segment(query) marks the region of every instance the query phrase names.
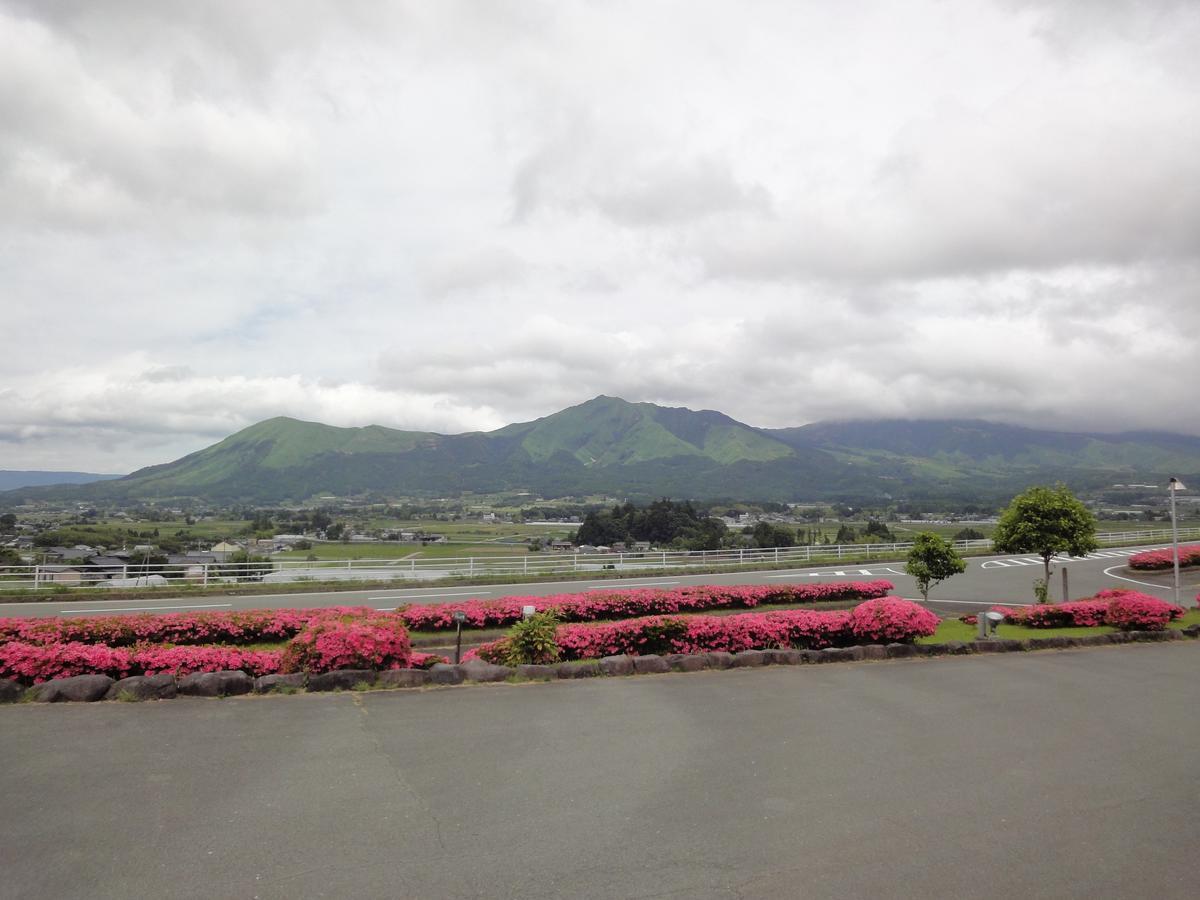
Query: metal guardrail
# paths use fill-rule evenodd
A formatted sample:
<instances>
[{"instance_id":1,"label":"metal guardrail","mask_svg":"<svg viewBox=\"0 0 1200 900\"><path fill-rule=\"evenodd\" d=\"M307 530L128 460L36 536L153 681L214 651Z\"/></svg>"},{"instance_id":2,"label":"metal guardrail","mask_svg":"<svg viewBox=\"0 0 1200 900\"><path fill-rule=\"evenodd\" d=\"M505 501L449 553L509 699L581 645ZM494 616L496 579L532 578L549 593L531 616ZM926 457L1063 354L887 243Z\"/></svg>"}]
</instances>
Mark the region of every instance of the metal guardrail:
<instances>
[{"instance_id":1,"label":"metal guardrail","mask_svg":"<svg viewBox=\"0 0 1200 900\"><path fill-rule=\"evenodd\" d=\"M583 553L548 551L511 556L411 559L301 560L277 559L264 562L193 564L129 564L120 568L70 563L15 566L0 569L0 590L56 590L93 587L125 589L186 584L204 586L221 584L368 581L426 581L458 577L529 577L583 573L657 571L681 569L789 567L820 563L890 561L905 557L913 542L818 545L777 548L749 548L707 551L666 551ZM1148 544L1172 540L1169 528L1148 530L1100 533L1095 537L1101 546ZM990 550L993 542L985 539L952 541L959 552ZM1200 527L1179 529L1180 540L1200 538Z\"/></svg>"}]
</instances>

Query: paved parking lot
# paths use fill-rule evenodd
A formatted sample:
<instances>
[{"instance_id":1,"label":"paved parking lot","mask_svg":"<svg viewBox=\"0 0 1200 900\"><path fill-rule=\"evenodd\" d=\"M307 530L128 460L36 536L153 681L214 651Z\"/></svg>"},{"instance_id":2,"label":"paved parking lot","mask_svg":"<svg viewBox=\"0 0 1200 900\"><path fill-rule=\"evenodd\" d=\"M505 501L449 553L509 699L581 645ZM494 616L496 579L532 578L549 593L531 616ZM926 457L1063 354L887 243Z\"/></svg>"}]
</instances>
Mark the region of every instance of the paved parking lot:
<instances>
[{"instance_id":1,"label":"paved parking lot","mask_svg":"<svg viewBox=\"0 0 1200 900\"><path fill-rule=\"evenodd\" d=\"M0 708L0 896L5 898L200 897L841 897L1193 897L1200 784L1196 771L1200 718L1195 701L1200 645L1191 642L1068 651L381 693Z\"/></svg>"}]
</instances>

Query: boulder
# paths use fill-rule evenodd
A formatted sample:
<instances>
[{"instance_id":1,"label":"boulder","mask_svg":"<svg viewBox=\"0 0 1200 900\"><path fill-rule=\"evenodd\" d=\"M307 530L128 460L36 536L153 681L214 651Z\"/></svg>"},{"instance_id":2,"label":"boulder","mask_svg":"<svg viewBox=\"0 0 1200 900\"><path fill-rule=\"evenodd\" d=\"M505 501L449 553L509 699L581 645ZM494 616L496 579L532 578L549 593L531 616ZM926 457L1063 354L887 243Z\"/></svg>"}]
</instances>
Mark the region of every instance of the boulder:
<instances>
[{"instance_id":1,"label":"boulder","mask_svg":"<svg viewBox=\"0 0 1200 900\"><path fill-rule=\"evenodd\" d=\"M36 688L35 699L40 702L92 702L102 699L115 681L108 676L99 674L87 674L47 681Z\"/></svg>"},{"instance_id":2,"label":"boulder","mask_svg":"<svg viewBox=\"0 0 1200 900\"><path fill-rule=\"evenodd\" d=\"M15 702L23 696L25 689L19 682L9 679L0 679L0 703Z\"/></svg>"},{"instance_id":3,"label":"boulder","mask_svg":"<svg viewBox=\"0 0 1200 900\"><path fill-rule=\"evenodd\" d=\"M801 650L785 648L769 651L771 658L767 663L778 665L800 665L804 660Z\"/></svg>"},{"instance_id":4,"label":"boulder","mask_svg":"<svg viewBox=\"0 0 1200 900\"><path fill-rule=\"evenodd\" d=\"M973 646L976 653L999 653L1023 651L1025 648L1024 642L1020 640L1008 639L991 639L987 640L974 641Z\"/></svg>"},{"instance_id":5,"label":"boulder","mask_svg":"<svg viewBox=\"0 0 1200 900\"><path fill-rule=\"evenodd\" d=\"M746 650L734 654L732 667L760 667L764 664L763 651L759 650Z\"/></svg>"},{"instance_id":6,"label":"boulder","mask_svg":"<svg viewBox=\"0 0 1200 900\"><path fill-rule=\"evenodd\" d=\"M1196 638L1200 637L1200 623L1183 628L1181 633L1187 637Z\"/></svg>"},{"instance_id":7,"label":"boulder","mask_svg":"<svg viewBox=\"0 0 1200 900\"><path fill-rule=\"evenodd\" d=\"M489 683L494 682L502 682L514 673L510 667L488 663L481 660L473 660L462 665L465 675L465 680L471 682Z\"/></svg>"},{"instance_id":8,"label":"boulder","mask_svg":"<svg viewBox=\"0 0 1200 900\"><path fill-rule=\"evenodd\" d=\"M253 689L253 679L245 672L238 670L224 670L215 672L199 672L184 676L177 681L177 689L179 694L190 696L212 697L243 694L248 693Z\"/></svg>"},{"instance_id":9,"label":"boulder","mask_svg":"<svg viewBox=\"0 0 1200 900\"><path fill-rule=\"evenodd\" d=\"M663 657L671 671L687 672L698 671L708 668L708 660L706 654L671 654Z\"/></svg>"},{"instance_id":10,"label":"boulder","mask_svg":"<svg viewBox=\"0 0 1200 900\"><path fill-rule=\"evenodd\" d=\"M461 684L465 678L465 671L462 666L443 663L437 663L428 670L430 684L453 685Z\"/></svg>"},{"instance_id":11,"label":"boulder","mask_svg":"<svg viewBox=\"0 0 1200 900\"><path fill-rule=\"evenodd\" d=\"M263 694L285 688L292 688L299 689L303 688L307 677L305 673L299 673L281 674L277 673L261 676L255 679L253 689L255 693Z\"/></svg>"},{"instance_id":12,"label":"boulder","mask_svg":"<svg viewBox=\"0 0 1200 900\"><path fill-rule=\"evenodd\" d=\"M853 659L853 655L849 652L849 648L835 648L831 647L819 651L820 655L819 661L827 663L849 661Z\"/></svg>"},{"instance_id":13,"label":"boulder","mask_svg":"<svg viewBox=\"0 0 1200 900\"><path fill-rule=\"evenodd\" d=\"M723 669L732 668L734 661L734 654L723 651L714 651L706 654L710 668L719 669Z\"/></svg>"},{"instance_id":14,"label":"boulder","mask_svg":"<svg viewBox=\"0 0 1200 900\"><path fill-rule=\"evenodd\" d=\"M633 674L634 670L633 661L631 657L627 655L615 655L601 658L599 662L600 669L602 674L608 676L621 676Z\"/></svg>"},{"instance_id":15,"label":"boulder","mask_svg":"<svg viewBox=\"0 0 1200 900\"><path fill-rule=\"evenodd\" d=\"M570 663L564 662L558 664L555 668L559 679L598 677L602 674L601 666L597 660L586 660Z\"/></svg>"},{"instance_id":16,"label":"boulder","mask_svg":"<svg viewBox=\"0 0 1200 900\"><path fill-rule=\"evenodd\" d=\"M429 683L431 679L430 673L423 669L394 669L379 671L376 682L377 685L392 688L402 688L419 687Z\"/></svg>"},{"instance_id":17,"label":"boulder","mask_svg":"<svg viewBox=\"0 0 1200 900\"><path fill-rule=\"evenodd\" d=\"M548 680L556 678L557 674L555 666L551 665L533 664L521 664L516 667L514 675L519 678L535 680Z\"/></svg>"},{"instance_id":18,"label":"boulder","mask_svg":"<svg viewBox=\"0 0 1200 900\"><path fill-rule=\"evenodd\" d=\"M1032 638L1028 639L1027 644L1030 650L1055 649L1062 649L1071 645L1067 642L1071 639L1060 636L1053 636L1044 638Z\"/></svg>"},{"instance_id":19,"label":"boulder","mask_svg":"<svg viewBox=\"0 0 1200 900\"><path fill-rule=\"evenodd\" d=\"M882 660L887 658L887 651L885 645L874 644L870 645L865 645L860 648L862 652L862 659L869 660Z\"/></svg>"},{"instance_id":20,"label":"boulder","mask_svg":"<svg viewBox=\"0 0 1200 900\"><path fill-rule=\"evenodd\" d=\"M800 662L803 664L811 664L820 663L825 661L822 651L810 649L796 651L799 655Z\"/></svg>"},{"instance_id":21,"label":"boulder","mask_svg":"<svg viewBox=\"0 0 1200 900\"><path fill-rule=\"evenodd\" d=\"M307 682L307 690L311 692L322 692L338 690L350 690L363 683L370 685L375 683L378 674L373 670L365 669L341 669L318 674L310 675Z\"/></svg>"},{"instance_id":22,"label":"boulder","mask_svg":"<svg viewBox=\"0 0 1200 900\"><path fill-rule=\"evenodd\" d=\"M669 663L661 656L656 654L647 654L633 657L634 672L638 674L649 674L664 673L670 671Z\"/></svg>"},{"instance_id":23,"label":"boulder","mask_svg":"<svg viewBox=\"0 0 1200 900\"><path fill-rule=\"evenodd\" d=\"M106 692L105 699L110 700L126 699L140 701L174 698L177 694L176 679L173 673L162 673L154 675L131 676L115 682Z\"/></svg>"},{"instance_id":24,"label":"boulder","mask_svg":"<svg viewBox=\"0 0 1200 900\"><path fill-rule=\"evenodd\" d=\"M974 644L972 643L957 641L949 641L942 645L945 649L946 655L962 655L974 652Z\"/></svg>"}]
</instances>

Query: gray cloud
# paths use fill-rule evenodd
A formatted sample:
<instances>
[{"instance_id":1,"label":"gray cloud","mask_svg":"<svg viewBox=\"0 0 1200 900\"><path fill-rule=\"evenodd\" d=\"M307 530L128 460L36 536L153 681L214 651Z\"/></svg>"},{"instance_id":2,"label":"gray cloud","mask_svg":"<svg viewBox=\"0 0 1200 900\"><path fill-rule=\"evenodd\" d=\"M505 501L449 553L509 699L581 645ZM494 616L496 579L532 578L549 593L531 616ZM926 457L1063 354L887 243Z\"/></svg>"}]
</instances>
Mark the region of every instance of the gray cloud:
<instances>
[{"instance_id":1,"label":"gray cloud","mask_svg":"<svg viewBox=\"0 0 1200 900\"><path fill-rule=\"evenodd\" d=\"M448 431L492 428L602 394L722 410L749 423L776 427L824 418L894 415L980 416L1027 424L1107 430L1148 426L1200 433L1184 389L1200 375L1200 93L1200 15L1194 2L991 0L830 3L666 4L342 2L158 4L0 1L0 284L8 340L0 360L0 466L122 470L176 456L268 415Z\"/></svg>"}]
</instances>

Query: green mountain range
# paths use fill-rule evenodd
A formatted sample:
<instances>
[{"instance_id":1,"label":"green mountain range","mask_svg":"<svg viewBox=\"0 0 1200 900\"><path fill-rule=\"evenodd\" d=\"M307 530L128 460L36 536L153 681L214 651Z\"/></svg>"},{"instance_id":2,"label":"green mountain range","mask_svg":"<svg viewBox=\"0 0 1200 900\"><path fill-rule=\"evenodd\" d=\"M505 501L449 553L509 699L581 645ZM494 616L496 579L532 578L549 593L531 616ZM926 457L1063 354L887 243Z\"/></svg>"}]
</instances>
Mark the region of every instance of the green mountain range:
<instances>
[{"instance_id":1,"label":"green mountain range","mask_svg":"<svg viewBox=\"0 0 1200 900\"><path fill-rule=\"evenodd\" d=\"M796 428L766 429L750 427L716 411L672 408L602 396L549 416L487 432L446 435L380 427L342 428L281 417L261 422L175 462L144 468L120 479L90 484L18 489L0 495L0 506L30 499L104 501L195 498L208 501L270 503L305 500L320 494L393 498L527 490L545 498L603 493L639 498L668 495L677 498L865 501L886 498L929 499L1001 499L1031 483L1061 480L1078 489L1095 489L1117 482L1164 483L1169 474L1187 479L1200 473L1200 438L1166 433L1078 434L1046 431L975 421L896 420L817 423Z\"/></svg>"}]
</instances>

